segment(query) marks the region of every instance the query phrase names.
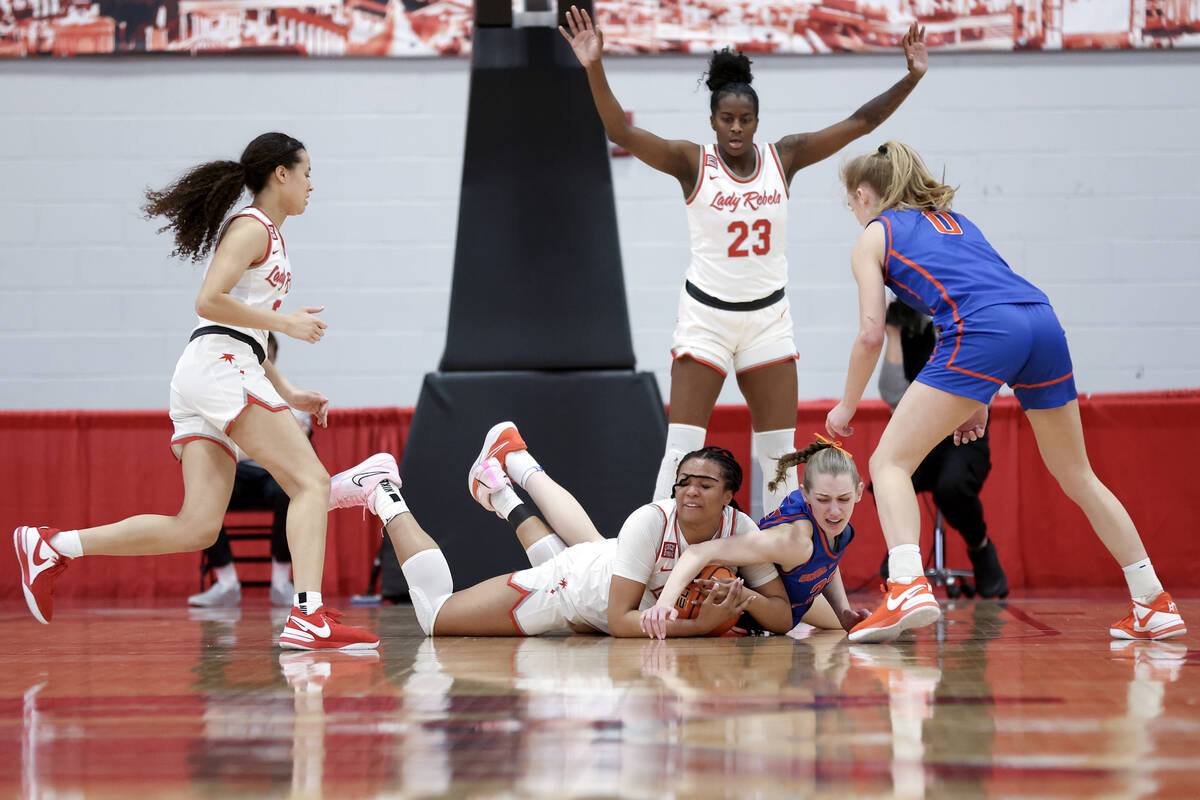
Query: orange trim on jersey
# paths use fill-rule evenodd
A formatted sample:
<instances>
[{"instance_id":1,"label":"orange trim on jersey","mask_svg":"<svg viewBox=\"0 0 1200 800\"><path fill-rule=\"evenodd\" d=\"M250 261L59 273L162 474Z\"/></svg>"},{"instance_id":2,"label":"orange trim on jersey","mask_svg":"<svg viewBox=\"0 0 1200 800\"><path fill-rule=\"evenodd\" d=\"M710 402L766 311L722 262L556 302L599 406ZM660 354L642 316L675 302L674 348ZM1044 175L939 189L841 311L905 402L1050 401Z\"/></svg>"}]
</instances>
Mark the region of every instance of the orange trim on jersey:
<instances>
[{"instance_id":1,"label":"orange trim on jersey","mask_svg":"<svg viewBox=\"0 0 1200 800\"><path fill-rule=\"evenodd\" d=\"M285 410L290 407L285 403L279 406L273 406L248 392L246 394L247 399L243 407L233 419L228 422L223 431L227 436L233 424L253 405L257 405L266 409L272 412L277 412Z\"/></svg>"},{"instance_id":2,"label":"orange trim on jersey","mask_svg":"<svg viewBox=\"0 0 1200 800\"><path fill-rule=\"evenodd\" d=\"M785 190L786 195L790 198L790 189L786 175L782 166L775 147L774 144L769 144L768 148L779 171Z\"/></svg>"},{"instance_id":3,"label":"orange trim on jersey","mask_svg":"<svg viewBox=\"0 0 1200 800\"><path fill-rule=\"evenodd\" d=\"M890 250L888 256L894 256L915 270L928 280L935 287L950 306L957 329L955 347L946 364L946 368L974 377L1003 385L1004 381L996 378L952 365L961 345L963 322L958 312L957 305L949 296L944 286L938 281L926 270L914 262L895 251ZM899 281L894 281L899 285Z\"/></svg>"},{"instance_id":4,"label":"orange trim on jersey","mask_svg":"<svg viewBox=\"0 0 1200 800\"><path fill-rule=\"evenodd\" d=\"M236 455L225 443L218 440L213 437L200 434L196 434L177 439L172 439L171 444L172 448L177 445L183 445L190 442L200 440L209 441L214 443L221 447L228 455L236 461Z\"/></svg>"},{"instance_id":5,"label":"orange trim on jersey","mask_svg":"<svg viewBox=\"0 0 1200 800\"><path fill-rule=\"evenodd\" d=\"M754 145L756 157L756 170L748 177L743 179L736 176L728 167L721 156L718 145L714 145L714 152L718 162L729 177L736 182L743 184L750 183L757 179L761 171L763 160L758 145Z\"/></svg>"},{"instance_id":6,"label":"orange trim on jersey","mask_svg":"<svg viewBox=\"0 0 1200 800\"><path fill-rule=\"evenodd\" d=\"M737 375L742 375L759 369L784 363L788 361L794 361L798 360L798 355L794 354L783 358L768 362L752 366L736 372Z\"/></svg>"},{"instance_id":7,"label":"orange trim on jersey","mask_svg":"<svg viewBox=\"0 0 1200 800\"><path fill-rule=\"evenodd\" d=\"M723 377L727 377L727 372L718 366L689 352L682 353L677 355L673 349L672 354L673 359L687 358L691 358L699 363L709 367L720 373Z\"/></svg>"},{"instance_id":8,"label":"orange trim on jersey","mask_svg":"<svg viewBox=\"0 0 1200 800\"><path fill-rule=\"evenodd\" d=\"M1066 380L1073 376L1073 371L1057 379L1036 384L1010 384L1010 388L1014 389L1019 388L1041 388L1047 386L1053 385Z\"/></svg>"},{"instance_id":9,"label":"orange trim on jersey","mask_svg":"<svg viewBox=\"0 0 1200 800\"><path fill-rule=\"evenodd\" d=\"M691 194L685 201L685 205L690 206L698 195L705 176L705 168L706 152L704 147L701 148L699 170L696 185Z\"/></svg>"},{"instance_id":10,"label":"orange trim on jersey","mask_svg":"<svg viewBox=\"0 0 1200 800\"><path fill-rule=\"evenodd\" d=\"M516 611L528 598L534 592L530 589L527 589L515 583L512 578L518 573L514 572L509 575L507 585L518 591L522 597L509 609L509 616L514 628L519 634L527 636L528 635L521 627L516 618Z\"/></svg>"}]
</instances>

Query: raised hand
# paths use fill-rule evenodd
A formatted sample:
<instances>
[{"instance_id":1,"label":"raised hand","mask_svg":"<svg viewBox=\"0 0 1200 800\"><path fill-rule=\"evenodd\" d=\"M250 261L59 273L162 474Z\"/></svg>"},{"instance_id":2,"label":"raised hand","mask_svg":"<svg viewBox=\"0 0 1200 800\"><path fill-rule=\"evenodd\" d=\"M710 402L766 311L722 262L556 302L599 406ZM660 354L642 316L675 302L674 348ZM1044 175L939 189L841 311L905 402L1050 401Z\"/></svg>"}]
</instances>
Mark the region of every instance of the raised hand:
<instances>
[{"instance_id":1,"label":"raised hand","mask_svg":"<svg viewBox=\"0 0 1200 800\"><path fill-rule=\"evenodd\" d=\"M914 22L904 36L902 41L902 45L906 58L909 72L919 78L925 74L928 68L928 55L924 40L925 36L925 27Z\"/></svg>"},{"instance_id":2,"label":"raised hand","mask_svg":"<svg viewBox=\"0 0 1200 800\"><path fill-rule=\"evenodd\" d=\"M600 61L603 49L603 37L600 31L594 25L586 9L582 11L573 5L565 16L570 33L560 25L558 29L571 46L580 63L585 69Z\"/></svg>"}]
</instances>

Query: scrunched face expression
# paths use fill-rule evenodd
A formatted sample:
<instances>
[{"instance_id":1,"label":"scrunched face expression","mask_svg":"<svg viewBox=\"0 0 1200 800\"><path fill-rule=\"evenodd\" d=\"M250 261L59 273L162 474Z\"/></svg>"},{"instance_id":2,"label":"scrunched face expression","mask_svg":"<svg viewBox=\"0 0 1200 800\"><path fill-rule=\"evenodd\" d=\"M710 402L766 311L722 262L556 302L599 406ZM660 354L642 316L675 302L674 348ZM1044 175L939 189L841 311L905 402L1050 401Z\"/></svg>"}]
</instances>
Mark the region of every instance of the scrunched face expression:
<instances>
[{"instance_id":1,"label":"scrunched face expression","mask_svg":"<svg viewBox=\"0 0 1200 800\"><path fill-rule=\"evenodd\" d=\"M692 523L703 522L718 519L725 506L732 501L733 493L727 486L719 466L714 462L705 459L693 458L680 463L677 473L677 479L674 489L678 518L682 521Z\"/></svg>"},{"instance_id":2,"label":"scrunched face expression","mask_svg":"<svg viewBox=\"0 0 1200 800\"><path fill-rule=\"evenodd\" d=\"M710 116L710 124L717 137L717 142L722 154L728 158L737 158L751 151L758 123L758 117L753 99L746 95L730 93L720 97L716 111Z\"/></svg>"},{"instance_id":3,"label":"scrunched face expression","mask_svg":"<svg viewBox=\"0 0 1200 800\"><path fill-rule=\"evenodd\" d=\"M865 485L860 481L856 486L850 473L836 474L822 474L814 476L811 483L811 488L802 487L803 494L819 526L829 538L841 533L849 523L854 506L861 500Z\"/></svg>"}]
</instances>

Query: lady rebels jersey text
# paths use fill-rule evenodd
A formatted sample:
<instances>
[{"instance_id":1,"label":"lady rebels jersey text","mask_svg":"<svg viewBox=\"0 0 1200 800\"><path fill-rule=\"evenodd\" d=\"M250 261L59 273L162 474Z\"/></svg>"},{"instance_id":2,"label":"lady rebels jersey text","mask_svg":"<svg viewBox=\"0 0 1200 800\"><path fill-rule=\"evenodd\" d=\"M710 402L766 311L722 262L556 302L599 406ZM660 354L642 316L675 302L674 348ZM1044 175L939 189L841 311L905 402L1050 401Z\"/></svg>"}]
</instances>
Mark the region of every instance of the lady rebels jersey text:
<instances>
[{"instance_id":1,"label":"lady rebels jersey text","mask_svg":"<svg viewBox=\"0 0 1200 800\"><path fill-rule=\"evenodd\" d=\"M756 168L750 178L737 178L721 160L715 145L703 146L696 186L687 202L692 258L685 278L702 291L726 302L747 302L768 296L786 285L788 267L786 257L788 187L774 145L767 144L765 151L755 144Z\"/></svg>"}]
</instances>

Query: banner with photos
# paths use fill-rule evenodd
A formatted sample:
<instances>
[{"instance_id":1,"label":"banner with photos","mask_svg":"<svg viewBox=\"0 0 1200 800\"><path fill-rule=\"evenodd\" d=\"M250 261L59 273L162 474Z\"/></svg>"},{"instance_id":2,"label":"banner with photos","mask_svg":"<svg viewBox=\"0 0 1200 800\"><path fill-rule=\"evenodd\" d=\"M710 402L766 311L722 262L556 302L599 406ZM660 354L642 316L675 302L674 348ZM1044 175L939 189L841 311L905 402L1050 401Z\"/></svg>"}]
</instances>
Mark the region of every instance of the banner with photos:
<instances>
[{"instance_id":1,"label":"banner with photos","mask_svg":"<svg viewBox=\"0 0 1200 800\"><path fill-rule=\"evenodd\" d=\"M929 47L940 50L987 50L1138 49L1200 46L1200 0L817 0L596 0L595 15L610 52L625 54L702 52L726 45L752 53L820 54L894 49L914 18L926 26ZM471 50L473 4L467 0L331 0L315 4L281 0L0 0L0 57L162 53L412 57L466 55Z\"/></svg>"}]
</instances>

